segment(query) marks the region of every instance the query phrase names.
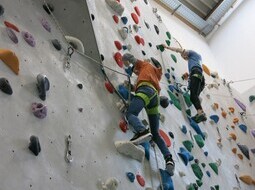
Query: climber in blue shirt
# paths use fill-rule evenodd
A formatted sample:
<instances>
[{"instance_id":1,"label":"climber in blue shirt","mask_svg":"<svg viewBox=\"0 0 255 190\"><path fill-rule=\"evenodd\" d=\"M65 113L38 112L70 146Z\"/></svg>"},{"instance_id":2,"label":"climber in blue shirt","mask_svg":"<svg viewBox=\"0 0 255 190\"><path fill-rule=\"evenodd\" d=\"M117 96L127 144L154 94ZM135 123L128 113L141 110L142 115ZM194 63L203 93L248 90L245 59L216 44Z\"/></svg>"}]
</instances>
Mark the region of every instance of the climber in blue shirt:
<instances>
[{"instance_id":1,"label":"climber in blue shirt","mask_svg":"<svg viewBox=\"0 0 255 190\"><path fill-rule=\"evenodd\" d=\"M203 70L201 65L202 59L201 55L196 52L192 50L186 50L186 49L170 47L163 44L164 48L174 51L181 54L182 58L188 61L189 79L189 83L190 95L190 99L197 111L197 113L192 119L197 123L203 122L207 120L206 114L204 113L199 97L200 94L204 88L205 84L205 80L203 74Z\"/></svg>"}]
</instances>

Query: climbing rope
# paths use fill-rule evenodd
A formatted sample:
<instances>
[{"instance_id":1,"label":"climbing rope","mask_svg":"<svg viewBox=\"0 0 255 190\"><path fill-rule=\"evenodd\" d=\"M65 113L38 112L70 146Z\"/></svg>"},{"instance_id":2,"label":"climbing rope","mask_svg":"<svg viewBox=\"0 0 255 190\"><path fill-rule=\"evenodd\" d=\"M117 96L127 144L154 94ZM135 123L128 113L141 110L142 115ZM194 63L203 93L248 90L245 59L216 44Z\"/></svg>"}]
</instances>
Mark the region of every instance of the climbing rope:
<instances>
[{"instance_id":1,"label":"climbing rope","mask_svg":"<svg viewBox=\"0 0 255 190\"><path fill-rule=\"evenodd\" d=\"M255 78L248 78L250 79L245 79L233 81L228 82L231 84L239 82L244 82L252 80L255 80Z\"/></svg>"},{"instance_id":2,"label":"climbing rope","mask_svg":"<svg viewBox=\"0 0 255 190\"><path fill-rule=\"evenodd\" d=\"M159 167L158 161L156 153L155 144L152 145L155 157L157 169L157 173L160 183L161 190L163 190L163 184L161 176L159 172L160 172Z\"/></svg>"}]
</instances>

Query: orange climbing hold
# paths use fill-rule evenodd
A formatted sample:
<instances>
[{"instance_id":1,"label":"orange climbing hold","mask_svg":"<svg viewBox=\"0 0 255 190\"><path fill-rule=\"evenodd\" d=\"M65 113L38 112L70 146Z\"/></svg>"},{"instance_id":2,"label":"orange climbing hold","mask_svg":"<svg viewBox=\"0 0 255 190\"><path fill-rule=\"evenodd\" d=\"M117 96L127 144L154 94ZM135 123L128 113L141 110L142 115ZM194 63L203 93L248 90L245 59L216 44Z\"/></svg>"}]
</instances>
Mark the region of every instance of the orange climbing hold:
<instances>
[{"instance_id":1,"label":"orange climbing hold","mask_svg":"<svg viewBox=\"0 0 255 190\"><path fill-rule=\"evenodd\" d=\"M135 39L137 43L137 44L141 44L141 40L140 36L136 35L135 38Z\"/></svg>"},{"instance_id":2,"label":"orange climbing hold","mask_svg":"<svg viewBox=\"0 0 255 190\"><path fill-rule=\"evenodd\" d=\"M241 161L242 159L243 161L243 155L239 153L237 155Z\"/></svg>"},{"instance_id":3,"label":"orange climbing hold","mask_svg":"<svg viewBox=\"0 0 255 190\"><path fill-rule=\"evenodd\" d=\"M235 155L237 151L237 148L232 148L232 151Z\"/></svg>"},{"instance_id":4,"label":"orange climbing hold","mask_svg":"<svg viewBox=\"0 0 255 190\"><path fill-rule=\"evenodd\" d=\"M4 49L0 49L0 58L14 73L18 75L19 73L19 61L17 57L14 52L13 52L10 50Z\"/></svg>"},{"instance_id":5,"label":"orange climbing hold","mask_svg":"<svg viewBox=\"0 0 255 190\"><path fill-rule=\"evenodd\" d=\"M235 142L237 138L235 134L234 133L230 133L229 136L229 138L233 139Z\"/></svg>"},{"instance_id":6,"label":"orange climbing hold","mask_svg":"<svg viewBox=\"0 0 255 190\"><path fill-rule=\"evenodd\" d=\"M122 44L118 41L114 41L114 43L117 49L120 50L122 49Z\"/></svg>"},{"instance_id":7,"label":"orange climbing hold","mask_svg":"<svg viewBox=\"0 0 255 190\"><path fill-rule=\"evenodd\" d=\"M108 91L108 92L112 94L114 92L114 88L113 87L109 81L105 81L105 86Z\"/></svg>"},{"instance_id":8,"label":"orange climbing hold","mask_svg":"<svg viewBox=\"0 0 255 190\"><path fill-rule=\"evenodd\" d=\"M169 147L171 146L171 141L169 137L163 130L159 129L160 136L162 137L165 142L168 148Z\"/></svg>"},{"instance_id":9,"label":"orange climbing hold","mask_svg":"<svg viewBox=\"0 0 255 190\"><path fill-rule=\"evenodd\" d=\"M133 20L137 25L139 22L138 16L134 13L131 13L131 16Z\"/></svg>"},{"instance_id":10,"label":"orange climbing hold","mask_svg":"<svg viewBox=\"0 0 255 190\"><path fill-rule=\"evenodd\" d=\"M243 175L239 177L240 180L249 185L253 185L251 184L255 185L255 180L253 180L251 176L247 175Z\"/></svg>"},{"instance_id":11,"label":"orange climbing hold","mask_svg":"<svg viewBox=\"0 0 255 190\"><path fill-rule=\"evenodd\" d=\"M216 110L220 107L219 106L218 103L214 103L212 106L213 109Z\"/></svg>"},{"instance_id":12,"label":"orange climbing hold","mask_svg":"<svg viewBox=\"0 0 255 190\"><path fill-rule=\"evenodd\" d=\"M206 65L202 64L203 71L208 75L211 76L210 71L208 67Z\"/></svg>"},{"instance_id":13,"label":"orange climbing hold","mask_svg":"<svg viewBox=\"0 0 255 190\"><path fill-rule=\"evenodd\" d=\"M227 114L225 111L221 111L223 112L221 114L223 118L226 118Z\"/></svg>"},{"instance_id":14,"label":"orange climbing hold","mask_svg":"<svg viewBox=\"0 0 255 190\"><path fill-rule=\"evenodd\" d=\"M18 27L11 23L7 21L4 21L5 26L14 30L18 32L20 32L18 28Z\"/></svg>"},{"instance_id":15,"label":"orange climbing hold","mask_svg":"<svg viewBox=\"0 0 255 190\"><path fill-rule=\"evenodd\" d=\"M230 126L232 127L230 128L235 129L235 126L233 125Z\"/></svg>"},{"instance_id":16,"label":"orange climbing hold","mask_svg":"<svg viewBox=\"0 0 255 190\"><path fill-rule=\"evenodd\" d=\"M238 118L234 118L233 121L234 124L236 124L240 121L239 120Z\"/></svg>"},{"instance_id":17,"label":"orange climbing hold","mask_svg":"<svg viewBox=\"0 0 255 190\"><path fill-rule=\"evenodd\" d=\"M230 107L228 108L231 113L234 113L235 111L236 110L232 107Z\"/></svg>"}]
</instances>

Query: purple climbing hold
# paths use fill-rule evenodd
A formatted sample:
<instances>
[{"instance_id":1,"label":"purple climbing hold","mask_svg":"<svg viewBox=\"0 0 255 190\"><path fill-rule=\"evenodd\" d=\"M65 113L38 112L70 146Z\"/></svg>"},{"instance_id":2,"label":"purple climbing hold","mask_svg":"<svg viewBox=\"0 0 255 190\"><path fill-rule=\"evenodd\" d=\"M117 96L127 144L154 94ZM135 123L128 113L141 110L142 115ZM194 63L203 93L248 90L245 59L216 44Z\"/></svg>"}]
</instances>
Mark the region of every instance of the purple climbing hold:
<instances>
[{"instance_id":1,"label":"purple climbing hold","mask_svg":"<svg viewBox=\"0 0 255 190\"><path fill-rule=\"evenodd\" d=\"M51 27L47 20L43 18L42 17L41 22L42 26L49 32L51 32Z\"/></svg>"},{"instance_id":2,"label":"purple climbing hold","mask_svg":"<svg viewBox=\"0 0 255 190\"><path fill-rule=\"evenodd\" d=\"M13 92L8 80L5 78L0 78L0 90L5 93L9 95L12 95Z\"/></svg>"},{"instance_id":3,"label":"purple climbing hold","mask_svg":"<svg viewBox=\"0 0 255 190\"><path fill-rule=\"evenodd\" d=\"M22 31L21 33L24 39L30 46L35 47L36 43L34 38L30 33Z\"/></svg>"},{"instance_id":4,"label":"purple climbing hold","mask_svg":"<svg viewBox=\"0 0 255 190\"><path fill-rule=\"evenodd\" d=\"M50 84L48 79L46 75L38 74L37 77L37 87L39 94L40 99L44 101L46 98L46 91L48 91L50 87Z\"/></svg>"},{"instance_id":5,"label":"purple climbing hold","mask_svg":"<svg viewBox=\"0 0 255 190\"><path fill-rule=\"evenodd\" d=\"M6 28L6 31L10 39L16 44L18 43L18 39L16 35L12 29L8 28Z\"/></svg>"},{"instance_id":6,"label":"purple climbing hold","mask_svg":"<svg viewBox=\"0 0 255 190\"><path fill-rule=\"evenodd\" d=\"M32 103L32 111L35 116L40 119L42 119L46 117L47 115L47 107L44 105L40 103Z\"/></svg>"},{"instance_id":7,"label":"purple climbing hold","mask_svg":"<svg viewBox=\"0 0 255 190\"><path fill-rule=\"evenodd\" d=\"M126 175L130 181L131 182L133 183L135 179L135 175L131 172L127 172Z\"/></svg>"},{"instance_id":8,"label":"purple climbing hold","mask_svg":"<svg viewBox=\"0 0 255 190\"><path fill-rule=\"evenodd\" d=\"M255 129L251 129L250 134L251 132L251 134L255 139Z\"/></svg>"},{"instance_id":9,"label":"purple climbing hold","mask_svg":"<svg viewBox=\"0 0 255 190\"><path fill-rule=\"evenodd\" d=\"M30 142L29 147L30 151L32 151L36 157L40 152L41 150L40 142L39 144L39 138L35 136L31 136L30 138Z\"/></svg>"}]
</instances>

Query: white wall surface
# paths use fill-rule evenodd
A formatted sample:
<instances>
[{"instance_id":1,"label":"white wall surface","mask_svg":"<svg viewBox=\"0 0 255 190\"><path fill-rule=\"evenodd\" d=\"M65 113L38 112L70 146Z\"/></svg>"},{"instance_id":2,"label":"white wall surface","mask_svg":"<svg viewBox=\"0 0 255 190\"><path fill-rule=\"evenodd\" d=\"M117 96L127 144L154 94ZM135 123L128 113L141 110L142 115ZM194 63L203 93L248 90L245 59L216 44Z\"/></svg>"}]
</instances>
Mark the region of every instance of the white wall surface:
<instances>
[{"instance_id":1,"label":"white wall surface","mask_svg":"<svg viewBox=\"0 0 255 190\"><path fill-rule=\"evenodd\" d=\"M255 8L255 0L245 0L234 12L231 16L218 30L212 37L209 42L210 47L212 52L216 59L215 65L222 77L233 81L251 78L255 78L254 72L255 68L254 63L254 58L255 40L254 36L255 30L255 16L254 12ZM231 85L235 88L240 92L243 92L253 86L254 86L254 80L252 81L238 83Z\"/></svg>"}]
</instances>

